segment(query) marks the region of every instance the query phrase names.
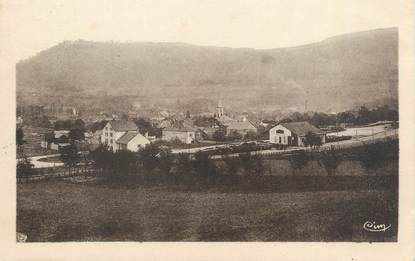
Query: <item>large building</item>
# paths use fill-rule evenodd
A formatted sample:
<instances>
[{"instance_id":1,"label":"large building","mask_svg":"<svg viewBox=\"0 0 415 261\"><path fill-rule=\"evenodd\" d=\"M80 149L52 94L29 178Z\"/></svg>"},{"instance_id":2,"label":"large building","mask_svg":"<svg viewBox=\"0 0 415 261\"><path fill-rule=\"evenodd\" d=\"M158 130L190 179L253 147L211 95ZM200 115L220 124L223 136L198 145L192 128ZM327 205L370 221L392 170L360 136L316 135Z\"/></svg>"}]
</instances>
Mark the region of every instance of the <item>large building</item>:
<instances>
[{"instance_id":1,"label":"large building","mask_svg":"<svg viewBox=\"0 0 415 261\"><path fill-rule=\"evenodd\" d=\"M113 120L108 122L105 126L102 131L101 139L101 143L108 145L108 147L114 151L123 150L137 151L141 148L150 143L150 141L144 136L139 133L138 128L134 122L123 120Z\"/></svg>"},{"instance_id":2,"label":"large building","mask_svg":"<svg viewBox=\"0 0 415 261\"><path fill-rule=\"evenodd\" d=\"M269 139L271 143L283 145L288 146L305 146L306 136L309 132L319 137L322 145L326 140L326 136L325 132L305 121L301 122L297 122L281 123L275 126L269 130Z\"/></svg>"},{"instance_id":3,"label":"large building","mask_svg":"<svg viewBox=\"0 0 415 261\"><path fill-rule=\"evenodd\" d=\"M197 140L197 128L187 127L176 128L172 127L167 127L162 130L162 140L167 141L179 140L183 143L187 144L191 144Z\"/></svg>"}]
</instances>

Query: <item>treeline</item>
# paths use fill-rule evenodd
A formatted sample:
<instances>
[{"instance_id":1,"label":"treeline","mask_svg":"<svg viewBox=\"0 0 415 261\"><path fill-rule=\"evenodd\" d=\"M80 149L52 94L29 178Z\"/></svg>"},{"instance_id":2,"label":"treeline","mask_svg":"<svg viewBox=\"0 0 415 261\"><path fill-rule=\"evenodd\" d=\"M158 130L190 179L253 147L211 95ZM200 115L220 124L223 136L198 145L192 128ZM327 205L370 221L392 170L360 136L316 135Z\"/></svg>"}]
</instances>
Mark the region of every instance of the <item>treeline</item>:
<instances>
[{"instance_id":1,"label":"treeline","mask_svg":"<svg viewBox=\"0 0 415 261\"><path fill-rule=\"evenodd\" d=\"M225 189L245 189L249 190L276 189L294 189L301 187L307 189L308 184L312 185L314 189L318 189L319 185L330 184L341 186L343 178L336 175L339 165L346 160L354 159L359 161L368 174L368 178L377 174L377 170L383 167L385 161L397 158L399 150L397 140L387 139L383 142L367 144L358 148L351 148L347 150L340 150L333 146L329 150L319 151L309 151L301 150L292 152L277 159L249 152L237 154L225 154L221 159L217 159L206 153L201 152L194 154L172 154L168 148L152 144L144 148L137 153L126 151L113 152L102 146L88 154L81 154L73 147L69 146L62 149L60 158L63 162L69 174L86 173L94 173L111 184L143 185L145 184L175 186L182 188L199 190L212 188ZM268 160L287 160L291 167L292 172L274 176L266 175L273 171L267 163ZM18 177L22 177L39 174L26 156L18 160L17 171ZM311 162L317 162L326 172L327 183L323 177L314 176L312 172L304 176L304 170ZM357 180L366 180L363 176ZM89 171L79 171L83 168ZM278 183L273 185L270 181Z\"/></svg>"},{"instance_id":2,"label":"treeline","mask_svg":"<svg viewBox=\"0 0 415 261\"><path fill-rule=\"evenodd\" d=\"M329 114L318 112L313 114L296 112L292 114L288 117L283 119L282 122L301 121L307 121L316 126L321 127L325 127L338 124L339 123L346 123L350 124L359 125L381 121L399 121L399 116L398 111L392 109L386 105L381 107L370 109L364 106L360 107L358 111L354 112L350 111L341 112L336 114Z\"/></svg>"},{"instance_id":3,"label":"treeline","mask_svg":"<svg viewBox=\"0 0 415 261\"><path fill-rule=\"evenodd\" d=\"M225 166L221 167L217 162L210 154L202 152L191 154L172 154L169 148L155 144L151 144L137 152L122 151L113 152L102 146L90 153L90 159L94 161L98 173L103 176L113 179L128 181L136 179L142 180L160 179L161 182L172 181L178 184L189 184L204 187L214 186L220 176L224 174L233 175L238 173L247 177L250 181L254 181L255 177L259 177L263 175L265 170L263 163L263 159L258 155L254 155L248 152L242 153L238 156L225 155L223 161Z\"/></svg>"},{"instance_id":4,"label":"treeline","mask_svg":"<svg viewBox=\"0 0 415 261\"><path fill-rule=\"evenodd\" d=\"M136 153L127 151L110 152L106 147L102 146L90 153L90 157L96 164L96 168L100 173L114 177L122 177L134 175L148 176L160 174L177 177L192 177L214 183L218 175L241 175L250 178L260 177L265 174L266 170L264 162L266 158L259 154L252 152L244 152L237 154L226 153L219 159L211 158L214 156L206 152L199 152L195 154L172 154L169 148L155 144L150 144ZM350 159L359 160L364 168L368 171L375 170L386 160L392 157L397 157L399 152L398 141L393 139L387 139L381 142L364 144L363 146L346 150L337 148L333 146L326 150L313 150L309 151L301 150L292 152L283 158L288 160L293 171L293 175L297 175L299 170L305 167L312 161L317 161L319 165L325 169L329 177L334 176L337 168L344 160Z\"/></svg>"}]
</instances>

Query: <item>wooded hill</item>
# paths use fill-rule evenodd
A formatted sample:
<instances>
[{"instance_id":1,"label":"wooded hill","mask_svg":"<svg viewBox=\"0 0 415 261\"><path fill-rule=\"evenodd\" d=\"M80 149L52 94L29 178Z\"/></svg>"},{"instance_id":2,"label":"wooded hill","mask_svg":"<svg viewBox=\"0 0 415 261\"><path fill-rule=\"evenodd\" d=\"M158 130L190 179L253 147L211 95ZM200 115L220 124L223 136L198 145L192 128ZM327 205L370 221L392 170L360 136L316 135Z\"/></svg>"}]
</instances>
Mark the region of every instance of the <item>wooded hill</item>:
<instances>
[{"instance_id":1,"label":"wooded hill","mask_svg":"<svg viewBox=\"0 0 415 261\"><path fill-rule=\"evenodd\" d=\"M369 106L387 104L395 106L398 94L398 29L389 28L337 36L312 44L297 47L262 50L252 49L198 46L180 43L133 43L74 41L67 41L42 52L17 64L17 90L20 97L28 96L39 100L49 95L64 96L69 94L98 96L106 94L110 96L117 95L137 96L151 103L167 100L180 99L185 102L200 98L216 100L220 97L229 106L236 108L245 108L250 107L265 108L269 107L303 109L307 99L307 109L320 111L329 110L342 110L362 105Z\"/></svg>"}]
</instances>

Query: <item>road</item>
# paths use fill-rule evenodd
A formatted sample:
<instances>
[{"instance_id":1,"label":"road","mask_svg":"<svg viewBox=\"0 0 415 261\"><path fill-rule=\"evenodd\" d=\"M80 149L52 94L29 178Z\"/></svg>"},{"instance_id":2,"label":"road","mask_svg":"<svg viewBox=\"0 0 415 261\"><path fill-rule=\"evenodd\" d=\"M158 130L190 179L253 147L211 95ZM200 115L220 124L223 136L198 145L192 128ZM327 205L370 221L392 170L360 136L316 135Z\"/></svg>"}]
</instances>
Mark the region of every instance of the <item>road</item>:
<instances>
[{"instance_id":1,"label":"road","mask_svg":"<svg viewBox=\"0 0 415 261\"><path fill-rule=\"evenodd\" d=\"M60 154L53 154L49 155L46 155L30 157L29 158L34 166L34 168L47 168L63 166L64 165L63 163L55 162L50 162L38 161L41 159L60 156Z\"/></svg>"}]
</instances>

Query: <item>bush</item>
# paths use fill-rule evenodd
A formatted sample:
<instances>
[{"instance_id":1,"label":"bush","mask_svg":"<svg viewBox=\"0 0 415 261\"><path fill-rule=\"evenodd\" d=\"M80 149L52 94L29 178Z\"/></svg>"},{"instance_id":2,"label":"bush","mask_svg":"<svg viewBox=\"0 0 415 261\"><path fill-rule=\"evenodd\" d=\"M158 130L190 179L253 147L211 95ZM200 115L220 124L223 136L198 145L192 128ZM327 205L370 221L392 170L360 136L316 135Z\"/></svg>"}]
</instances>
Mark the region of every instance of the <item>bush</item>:
<instances>
[{"instance_id":1,"label":"bush","mask_svg":"<svg viewBox=\"0 0 415 261\"><path fill-rule=\"evenodd\" d=\"M319 165L324 167L329 177L334 176L336 170L338 166L339 166L343 159L340 152L336 150L335 146L331 146L329 150L326 150L321 152L319 162L318 160Z\"/></svg>"},{"instance_id":2,"label":"bush","mask_svg":"<svg viewBox=\"0 0 415 261\"><path fill-rule=\"evenodd\" d=\"M307 166L310 159L310 157L304 150L300 150L292 153L289 157L289 161L293 171L293 175L295 175L295 171L303 169L306 165Z\"/></svg>"},{"instance_id":3,"label":"bush","mask_svg":"<svg viewBox=\"0 0 415 261\"><path fill-rule=\"evenodd\" d=\"M136 163L135 165L136 158L134 153L130 151L122 150L121 150L112 154L113 160L112 159L113 163L112 162L113 168L113 174L114 174L119 177L122 176L127 176L132 172L136 170Z\"/></svg>"},{"instance_id":4,"label":"bush","mask_svg":"<svg viewBox=\"0 0 415 261\"><path fill-rule=\"evenodd\" d=\"M224 163L226 164L227 172L232 175L237 173L241 165L241 161L239 157L233 156L228 155L230 154L224 154L223 159Z\"/></svg>"},{"instance_id":5,"label":"bush","mask_svg":"<svg viewBox=\"0 0 415 261\"><path fill-rule=\"evenodd\" d=\"M161 172L165 174L169 174L173 165L174 158L170 150L171 149L161 149L159 155L158 166Z\"/></svg>"},{"instance_id":6,"label":"bush","mask_svg":"<svg viewBox=\"0 0 415 261\"><path fill-rule=\"evenodd\" d=\"M89 153L90 157L95 163L96 168L98 169L100 173L104 172L108 172L112 167L113 156L111 151L109 151L108 147L104 145L100 145L99 147Z\"/></svg>"},{"instance_id":7,"label":"bush","mask_svg":"<svg viewBox=\"0 0 415 261\"><path fill-rule=\"evenodd\" d=\"M141 149L138 153L139 160L145 173L148 175L154 172L154 170L158 167L159 161L159 157L160 149L158 145L156 144L148 144L148 145Z\"/></svg>"},{"instance_id":8,"label":"bush","mask_svg":"<svg viewBox=\"0 0 415 261\"><path fill-rule=\"evenodd\" d=\"M176 156L176 162L177 166L176 173L179 175L177 176L188 175L192 172L192 164L191 160L190 155L185 153L181 153Z\"/></svg>"},{"instance_id":9,"label":"bush","mask_svg":"<svg viewBox=\"0 0 415 261\"><path fill-rule=\"evenodd\" d=\"M308 132L305 137L305 140L304 145L307 146L313 147L316 146L321 146L322 143L321 140L320 136L317 134L311 133L313 132Z\"/></svg>"},{"instance_id":10,"label":"bush","mask_svg":"<svg viewBox=\"0 0 415 261\"><path fill-rule=\"evenodd\" d=\"M244 170L244 174L248 176L256 176L261 175L264 173L264 169L262 157L259 155L253 155L252 153L248 152L247 153L243 153L239 154L239 158L240 162L241 165Z\"/></svg>"},{"instance_id":11,"label":"bush","mask_svg":"<svg viewBox=\"0 0 415 261\"><path fill-rule=\"evenodd\" d=\"M210 155L202 152L198 152L194 154L193 168L195 172L197 177L201 179L203 181L211 182L215 182L216 181L217 171L216 166L212 161L210 158Z\"/></svg>"},{"instance_id":12,"label":"bush","mask_svg":"<svg viewBox=\"0 0 415 261\"><path fill-rule=\"evenodd\" d=\"M378 169L382 164L385 160L391 157L397 156L399 152L399 147L398 141L389 138L384 141L370 144L364 144L364 145L359 154L359 159L365 169L369 171Z\"/></svg>"}]
</instances>

